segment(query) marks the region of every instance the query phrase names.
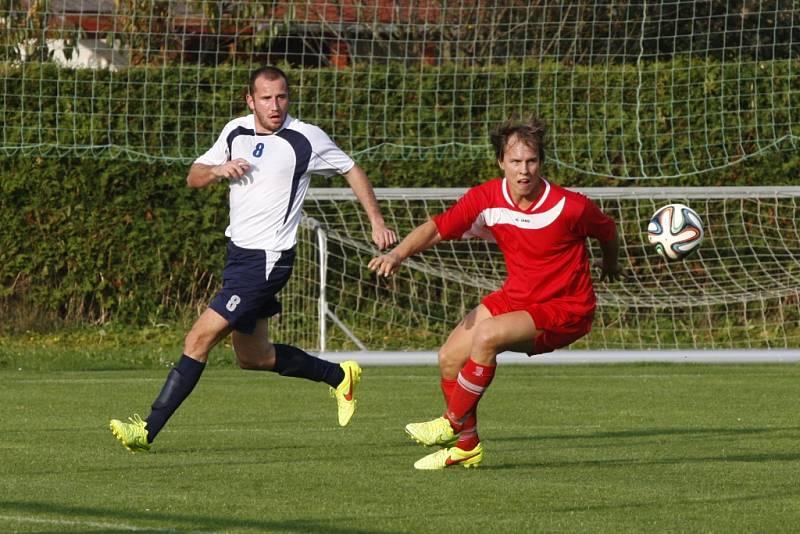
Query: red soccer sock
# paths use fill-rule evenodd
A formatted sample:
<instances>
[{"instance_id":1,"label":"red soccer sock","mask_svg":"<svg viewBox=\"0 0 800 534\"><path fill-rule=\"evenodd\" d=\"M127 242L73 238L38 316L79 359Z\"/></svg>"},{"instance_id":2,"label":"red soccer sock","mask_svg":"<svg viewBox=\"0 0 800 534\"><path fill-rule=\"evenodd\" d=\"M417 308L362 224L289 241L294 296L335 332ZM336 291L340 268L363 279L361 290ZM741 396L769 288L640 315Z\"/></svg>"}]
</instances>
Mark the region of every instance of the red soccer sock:
<instances>
[{"instance_id":1,"label":"red soccer sock","mask_svg":"<svg viewBox=\"0 0 800 534\"><path fill-rule=\"evenodd\" d=\"M474 409L467 419L464 424L458 440L457 446L463 450L473 450L480 440L477 433L477 421L476 412ZM457 386L457 379L448 379L442 377L440 383L441 389L445 399L445 403L448 404L454 390Z\"/></svg>"},{"instance_id":2,"label":"red soccer sock","mask_svg":"<svg viewBox=\"0 0 800 534\"><path fill-rule=\"evenodd\" d=\"M453 392L457 385L457 379L450 379L442 377L440 380L440 384L441 390L444 396L446 406L448 404Z\"/></svg>"},{"instance_id":3,"label":"red soccer sock","mask_svg":"<svg viewBox=\"0 0 800 534\"><path fill-rule=\"evenodd\" d=\"M468 432L465 428L459 436L459 439L455 446L465 451L470 451L476 447L480 443L480 439L477 433L476 427L472 427L474 428Z\"/></svg>"},{"instance_id":4,"label":"red soccer sock","mask_svg":"<svg viewBox=\"0 0 800 534\"><path fill-rule=\"evenodd\" d=\"M456 446L463 450L471 450L475 448L480 441L477 430L477 414L475 408L468 416L462 427Z\"/></svg>"},{"instance_id":5,"label":"red soccer sock","mask_svg":"<svg viewBox=\"0 0 800 534\"><path fill-rule=\"evenodd\" d=\"M496 366L489 366L477 364L470 358L461 370L457 379L457 386L453 391L448 404L446 416L456 432L461 432L469 421L471 415L476 409L477 404L494 377Z\"/></svg>"}]
</instances>

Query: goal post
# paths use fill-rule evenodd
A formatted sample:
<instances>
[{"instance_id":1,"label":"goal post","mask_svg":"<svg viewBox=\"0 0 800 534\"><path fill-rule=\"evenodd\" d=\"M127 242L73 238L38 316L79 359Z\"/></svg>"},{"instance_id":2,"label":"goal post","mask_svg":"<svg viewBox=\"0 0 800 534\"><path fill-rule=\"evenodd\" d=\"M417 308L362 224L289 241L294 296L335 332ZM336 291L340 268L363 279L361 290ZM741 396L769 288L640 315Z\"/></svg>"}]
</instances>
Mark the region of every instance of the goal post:
<instances>
[{"instance_id":1,"label":"goal post","mask_svg":"<svg viewBox=\"0 0 800 534\"><path fill-rule=\"evenodd\" d=\"M621 248L620 259L627 272L627 281L612 283L594 282L599 303L592 332L568 348L572 351L601 352L610 358L648 354L685 360L687 351L771 351L773 358L786 358L800 351L800 187L763 187L649 188L579 188L617 222ZM370 225L350 189L312 189L306 199L304 220L298 235L298 258L293 278L283 293L284 315L277 323L275 335L323 352L354 351L380 359L380 355L409 352L434 353L458 321L487 293L499 287L505 275L503 259L495 245L479 239L448 241L407 260L393 278L379 278L366 267L377 251L369 241ZM685 261L666 263L646 239L647 222L659 206L674 202L686 203L702 216L706 233L699 251ZM375 190L388 225L403 235L435 213L443 211L466 191L462 189L379 189ZM589 248L591 259L599 257L598 245L590 239Z\"/></svg>"}]
</instances>

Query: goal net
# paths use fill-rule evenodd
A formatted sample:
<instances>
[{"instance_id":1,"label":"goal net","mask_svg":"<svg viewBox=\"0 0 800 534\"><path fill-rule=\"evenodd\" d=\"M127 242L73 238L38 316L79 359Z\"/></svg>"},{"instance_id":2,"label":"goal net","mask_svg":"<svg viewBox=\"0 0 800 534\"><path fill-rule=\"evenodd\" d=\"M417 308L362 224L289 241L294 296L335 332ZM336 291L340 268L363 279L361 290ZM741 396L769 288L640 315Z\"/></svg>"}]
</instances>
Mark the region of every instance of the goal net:
<instances>
[{"instance_id":1,"label":"goal net","mask_svg":"<svg viewBox=\"0 0 800 534\"><path fill-rule=\"evenodd\" d=\"M548 159L553 177L570 175L585 184L604 183L691 185L719 183L725 169L771 152L790 159L800 144L800 11L795 0L703 0L576 2L453 0L274 0L17 0L0 4L1 157L102 158L187 165L211 146L228 120L248 113L243 97L250 71L269 62L287 70L291 83L292 115L319 126L358 161L386 171L383 185L400 182L391 168L418 162L441 169L491 164L488 130L510 116L536 115L548 122ZM593 332L574 347L595 349L772 348L800 346L798 320L799 254L797 189L585 189L621 226L624 260L632 278L622 285L597 284L599 306ZM375 251L368 245L369 227L349 192L314 190L306 203L295 275L284 297L286 312L277 326L281 339L324 350L434 350L454 324L503 279L503 262L494 248L480 241L449 242L408 261L394 278L378 281L365 267ZM684 201L702 215L707 235L699 253L685 262L665 264L644 241L646 223L658 205ZM383 190L378 192L387 222L402 234L455 201L461 190ZM768 162L771 182L782 180L781 163ZM796 183L796 159L790 160L785 184Z\"/></svg>"},{"instance_id":2,"label":"goal net","mask_svg":"<svg viewBox=\"0 0 800 534\"><path fill-rule=\"evenodd\" d=\"M188 163L208 148L227 120L244 112L243 91L250 70L267 62L286 66L292 81L293 112L302 119L322 126L346 151L364 159L451 158L484 160L490 153L487 141L488 128L509 116L534 114L550 123L549 156L561 166L583 174L628 179L683 177L722 168L774 149L797 149L800 132L800 93L797 88L800 14L795 0L678 0L666 2L563 2L430 0L372 1L288 1L22 0L4 3L0 11L0 55L3 83L3 123L0 152L50 156L83 155Z\"/></svg>"},{"instance_id":3,"label":"goal net","mask_svg":"<svg viewBox=\"0 0 800 534\"><path fill-rule=\"evenodd\" d=\"M598 305L592 332L570 348L596 350L738 349L800 347L800 187L752 188L589 188L581 190L617 221L621 242L621 261L629 270L626 282L595 283ZM437 350L455 324L489 292L499 287L505 276L503 259L495 245L476 239L445 242L405 262L395 277L379 278L366 265L377 252L369 243L370 225L349 189L312 189L304 207L306 216L300 234L296 272L282 295L285 313L276 326L279 337L319 350ZM686 203L702 216L706 237L697 253L684 261L666 263L646 239L647 222L659 206L674 202ZM451 205L464 191L453 189L386 189L377 191L388 224L405 235L410 229ZM590 241L590 257L597 258L600 250Z\"/></svg>"}]
</instances>

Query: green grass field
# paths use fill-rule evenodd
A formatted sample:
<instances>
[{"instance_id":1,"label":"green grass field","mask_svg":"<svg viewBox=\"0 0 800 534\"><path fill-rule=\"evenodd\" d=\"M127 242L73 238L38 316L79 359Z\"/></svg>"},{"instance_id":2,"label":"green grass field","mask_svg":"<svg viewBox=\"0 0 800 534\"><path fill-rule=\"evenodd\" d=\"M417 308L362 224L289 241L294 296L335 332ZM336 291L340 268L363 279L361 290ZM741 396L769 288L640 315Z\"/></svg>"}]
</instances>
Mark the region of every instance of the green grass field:
<instances>
[{"instance_id":1,"label":"green grass field","mask_svg":"<svg viewBox=\"0 0 800 534\"><path fill-rule=\"evenodd\" d=\"M797 404L800 387L800 367L793 365L713 365L502 366L480 409L481 429L486 449L484 464L474 471L455 467L441 472L416 472L411 465L427 451L404 437L403 424L436 416L442 410L435 367L366 367L358 410L351 426L342 430L335 424L335 403L322 385L261 373L209 367L194 393L165 428L149 455L129 455L107 431L108 419L138 412L145 416L166 375L164 370L67 372L6 369L0 373L2 428L0 474L0 532L163 531L264 532L781 532L797 531L800 520L800 427Z\"/></svg>"}]
</instances>

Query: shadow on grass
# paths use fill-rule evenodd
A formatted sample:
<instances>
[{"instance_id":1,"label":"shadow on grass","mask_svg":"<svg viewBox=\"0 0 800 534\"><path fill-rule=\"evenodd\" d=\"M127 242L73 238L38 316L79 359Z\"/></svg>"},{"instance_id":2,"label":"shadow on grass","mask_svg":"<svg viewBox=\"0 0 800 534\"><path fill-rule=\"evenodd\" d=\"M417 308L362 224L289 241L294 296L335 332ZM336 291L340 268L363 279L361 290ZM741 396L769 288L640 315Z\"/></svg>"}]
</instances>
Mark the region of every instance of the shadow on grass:
<instances>
[{"instance_id":1,"label":"shadow on grass","mask_svg":"<svg viewBox=\"0 0 800 534\"><path fill-rule=\"evenodd\" d=\"M722 436L729 435L747 435L788 431L800 431L800 427L789 427L741 428L663 428L592 432L588 433L554 434L522 436L511 436L494 438L490 441L502 442L523 441L568 440L572 439L579 440L615 438L649 437L660 436L677 436L696 435L701 436L718 435Z\"/></svg>"},{"instance_id":2,"label":"shadow on grass","mask_svg":"<svg viewBox=\"0 0 800 534\"><path fill-rule=\"evenodd\" d=\"M123 523L134 523L137 530L158 530L181 531L244 529L251 529L256 531L323 532L336 534L377 532L373 529L360 529L348 524L352 518L344 517L333 517L327 521L296 519L273 520L263 519L245 519L227 518L196 514L171 514L155 512L139 513L128 511L84 507L44 502L18 501L0 501L0 511L13 512L19 514L27 514L42 520L48 517L53 518L53 523L72 521L80 523L79 519L89 517L96 521L102 521L110 526L116 523L120 525L118 531L130 531L132 525ZM384 532L398 532L385 530Z\"/></svg>"},{"instance_id":3,"label":"shadow on grass","mask_svg":"<svg viewBox=\"0 0 800 534\"><path fill-rule=\"evenodd\" d=\"M584 466L603 467L700 463L711 462L791 462L800 461L800 452L796 453L724 454L716 456L655 458L641 459L632 458L564 461L549 461L482 466L483 469L499 470L525 468L550 468ZM644 437L697 436L701 437L718 436L736 436L768 434L790 431L800 431L800 427L768 427L766 428L669 428L595 432L587 434L561 434L499 437L490 440L494 442L530 442L534 444L538 441L555 440L578 440L639 438Z\"/></svg>"},{"instance_id":4,"label":"shadow on grass","mask_svg":"<svg viewBox=\"0 0 800 534\"><path fill-rule=\"evenodd\" d=\"M573 467L619 467L642 466L722 462L793 462L800 461L800 453L776 453L772 454L739 454L712 456L688 457L674 457L649 459L626 458L595 460L550 461L519 463L510 463L498 465L481 465L481 470L508 470L524 468L550 468Z\"/></svg>"},{"instance_id":5,"label":"shadow on grass","mask_svg":"<svg viewBox=\"0 0 800 534\"><path fill-rule=\"evenodd\" d=\"M796 498L800 493L797 491L787 491L785 492L772 492L733 496L715 496L707 498L678 500L670 503L671 506L682 506L689 507L693 505L722 504L729 503L746 503L754 501L773 500L783 500L789 498ZM579 506L554 508L548 511L559 513L599 512L615 510L638 509L642 510L663 508L663 502L650 501L648 502L636 502L616 504L608 504L594 505L590 504Z\"/></svg>"}]
</instances>

